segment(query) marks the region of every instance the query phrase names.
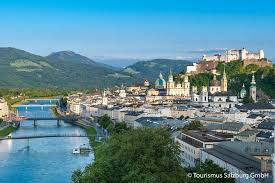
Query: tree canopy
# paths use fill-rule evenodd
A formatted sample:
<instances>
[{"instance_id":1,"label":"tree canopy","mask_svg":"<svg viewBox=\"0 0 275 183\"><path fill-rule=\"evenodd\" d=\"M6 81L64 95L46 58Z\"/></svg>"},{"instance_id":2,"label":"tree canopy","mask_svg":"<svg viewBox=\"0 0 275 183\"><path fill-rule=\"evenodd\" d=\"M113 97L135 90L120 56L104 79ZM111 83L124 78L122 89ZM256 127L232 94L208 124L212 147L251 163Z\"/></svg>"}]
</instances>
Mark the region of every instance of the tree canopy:
<instances>
[{"instance_id":1,"label":"tree canopy","mask_svg":"<svg viewBox=\"0 0 275 183\"><path fill-rule=\"evenodd\" d=\"M186 175L184 170L180 165L180 161L178 157L179 153L179 148L170 137L170 133L164 129L158 129L140 128L138 129L125 131L121 133L117 133L111 136L107 143L102 147L100 156L94 164L87 166L83 172L79 170L74 173L72 179L76 183L87 183L91 182L96 183L104 183L102 182L115 183L141 182L148 183L175 183L186 182Z\"/></svg>"}]
</instances>

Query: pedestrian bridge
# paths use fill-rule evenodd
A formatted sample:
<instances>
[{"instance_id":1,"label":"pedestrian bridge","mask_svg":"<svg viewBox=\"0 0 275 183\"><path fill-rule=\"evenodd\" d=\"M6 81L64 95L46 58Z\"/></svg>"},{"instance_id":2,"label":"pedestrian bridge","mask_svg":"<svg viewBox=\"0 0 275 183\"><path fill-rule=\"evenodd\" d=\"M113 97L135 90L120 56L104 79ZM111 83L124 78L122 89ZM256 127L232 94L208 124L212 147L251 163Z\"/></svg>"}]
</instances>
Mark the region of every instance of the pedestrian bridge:
<instances>
[{"instance_id":1,"label":"pedestrian bridge","mask_svg":"<svg viewBox=\"0 0 275 183\"><path fill-rule=\"evenodd\" d=\"M0 138L0 141L9 140L14 140L27 139L31 139L48 138L54 138L61 137L59 138L75 137L98 137L96 138L101 137L96 135L79 134L43 134L40 135L26 136L16 136L12 137L14 136ZM103 135L102 138L104 138Z\"/></svg>"}]
</instances>

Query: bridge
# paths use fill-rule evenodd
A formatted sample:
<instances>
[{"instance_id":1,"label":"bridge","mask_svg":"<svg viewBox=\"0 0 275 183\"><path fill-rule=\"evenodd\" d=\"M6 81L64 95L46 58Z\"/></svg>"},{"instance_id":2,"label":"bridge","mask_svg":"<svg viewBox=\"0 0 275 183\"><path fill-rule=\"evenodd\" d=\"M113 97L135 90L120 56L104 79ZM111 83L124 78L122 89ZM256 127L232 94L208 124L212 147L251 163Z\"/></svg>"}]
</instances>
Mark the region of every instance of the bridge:
<instances>
[{"instance_id":1,"label":"bridge","mask_svg":"<svg viewBox=\"0 0 275 183\"><path fill-rule=\"evenodd\" d=\"M57 121L57 126L60 126L60 122L61 120L66 122L71 123L76 121L80 118L79 117L71 116L55 116L51 117L47 116L43 117L44 116L35 117L37 116L33 116L29 117L25 117L21 122L27 120L33 121L33 125L34 127L36 126L36 122L39 121L43 120L44 121L53 121L51 120Z\"/></svg>"},{"instance_id":2,"label":"bridge","mask_svg":"<svg viewBox=\"0 0 275 183\"><path fill-rule=\"evenodd\" d=\"M27 110L29 108L37 107L36 108L38 107L42 109L45 107L55 107L58 105L54 104L26 104L28 105L21 104L23 105L18 104L20 105L13 105L13 107L18 108L25 108Z\"/></svg>"},{"instance_id":3,"label":"bridge","mask_svg":"<svg viewBox=\"0 0 275 183\"><path fill-rule=\"evenodd\" d=\"M25 101L51 101L49 102L53 101L57 101L61 100L57 98L52 99L54 98L27 98L29 99L25 99Z\"/></svg>"},{"instance_id":4,"label":"bridge","mask_svg":"<svg viewBox=\"0 0 275 183\"><path fill-rule=\"evenodd\" d=\"M93 135L81 134L51 134L53 135L49 134L42 135L44 134L40 135L26 136L20 136L10 137L6 137L0 138L0 141L9 140L14 140L27 139L31 139L46 138L61 137L59 138L74 137L100 137L105 138L102 136Z\"/></svg>"}]
</instances>

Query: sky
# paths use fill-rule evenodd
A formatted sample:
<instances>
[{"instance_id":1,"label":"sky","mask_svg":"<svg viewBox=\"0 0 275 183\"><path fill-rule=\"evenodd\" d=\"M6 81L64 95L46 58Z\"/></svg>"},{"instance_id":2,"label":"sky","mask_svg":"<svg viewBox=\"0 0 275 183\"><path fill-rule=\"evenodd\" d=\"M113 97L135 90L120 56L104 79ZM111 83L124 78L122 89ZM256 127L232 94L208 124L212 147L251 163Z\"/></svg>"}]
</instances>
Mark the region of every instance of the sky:
<instances>
[{"instance_id":1,"label":"sky","mask_svg":"<svg viewBox=\"0 0 275 183\"><path fill-rule=\"evenodd\" d=\"M120 58L125 60L130 59L170 58L179 59L194 59L206 53L222 52L226 49L246 47L253 52L263 48L268 58L275 58L275 0L269 0L191 0L68 0L0 0L0 47L14 47L44 56L56 51L71 50L97 60Z\"/></svg>"}]
</instances>

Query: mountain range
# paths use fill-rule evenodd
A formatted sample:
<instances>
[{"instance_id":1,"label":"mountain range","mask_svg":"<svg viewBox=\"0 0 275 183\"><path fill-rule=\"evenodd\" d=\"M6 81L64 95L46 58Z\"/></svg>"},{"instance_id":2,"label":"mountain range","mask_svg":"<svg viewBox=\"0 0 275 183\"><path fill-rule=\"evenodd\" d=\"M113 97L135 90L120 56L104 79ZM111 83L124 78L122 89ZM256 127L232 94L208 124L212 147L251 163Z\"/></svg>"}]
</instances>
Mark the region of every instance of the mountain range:
<instances>
[{"instance_id":1,"label":"mountain range","mask_svg":"<svg viewBox=\"0 0 275 183\"><path fill-rule=\"evenodd\" d=\"M180 72L186 68L186 66L191 64L191 62L184 60L178 60L160 59L145 61L140 61L125 68L118 68L105 64L97 62L91 59L71 51L64 51L56 52L44 57L37 55L15 48L6 47L4 48L0 48L0 87L34 87L73 88L96 88L111 87L117 85L142 83L146 79L152 82L158 77L160 70L166 78L170 69L176 72Z\"/></svg>"}]
</instances>

